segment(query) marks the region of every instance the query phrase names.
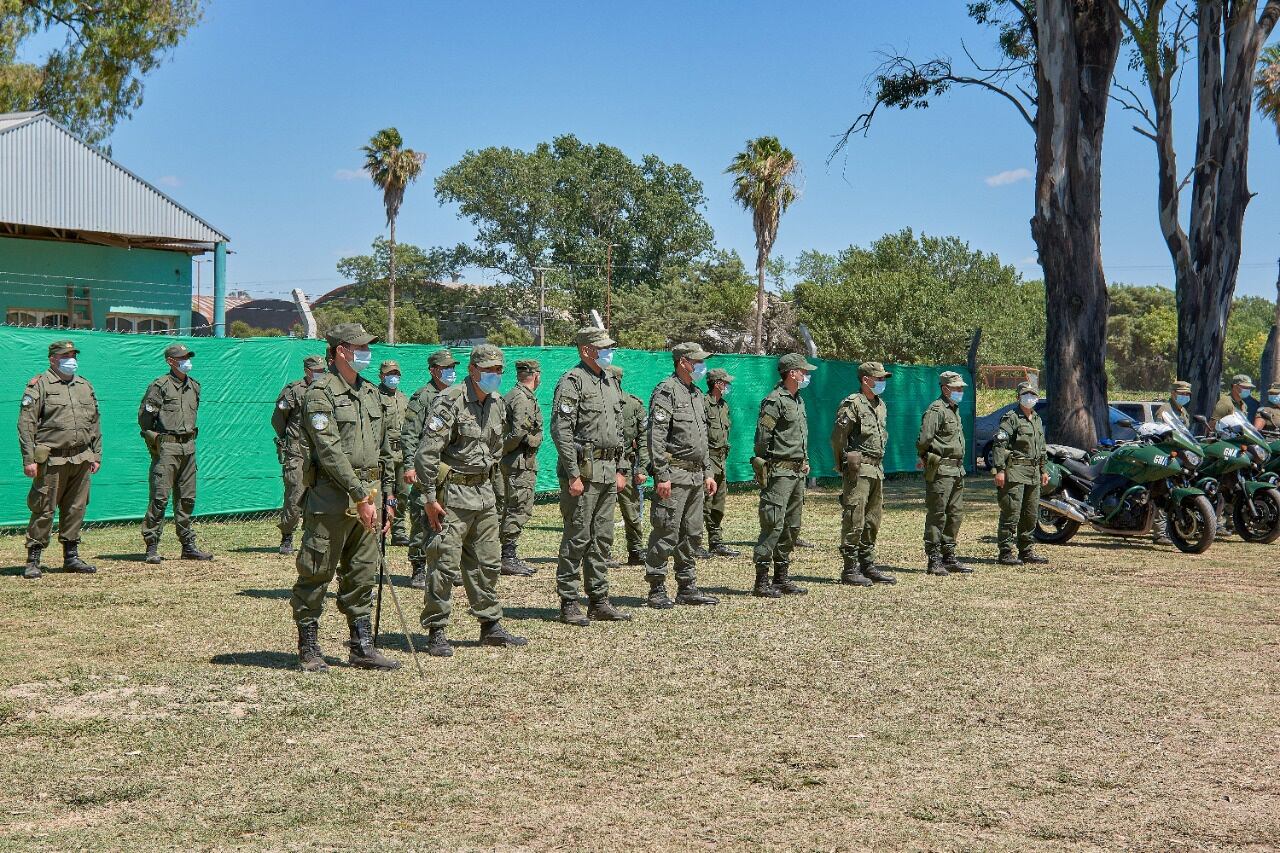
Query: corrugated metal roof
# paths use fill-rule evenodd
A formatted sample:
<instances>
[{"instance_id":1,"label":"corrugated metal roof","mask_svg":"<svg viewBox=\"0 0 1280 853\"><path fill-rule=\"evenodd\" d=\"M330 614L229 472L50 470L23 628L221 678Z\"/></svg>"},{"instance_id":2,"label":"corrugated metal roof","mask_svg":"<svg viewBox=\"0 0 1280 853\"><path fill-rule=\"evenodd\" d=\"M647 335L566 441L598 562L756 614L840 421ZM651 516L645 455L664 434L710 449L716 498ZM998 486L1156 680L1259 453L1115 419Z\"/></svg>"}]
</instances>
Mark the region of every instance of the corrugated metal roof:
<instances>
[{"instance_id":1,"label":"corrugated metal roof","mask_svg":"<svg viewBox=\"0 0 1280 853\"><path fill-rule=\"evenodd\" d=\"M206 243L225 242L228 238L165 194L82 141L42 112L0 114L0 222L50 228L95 232L141 238L159 238Z\"/></svg>"}]
</instances>

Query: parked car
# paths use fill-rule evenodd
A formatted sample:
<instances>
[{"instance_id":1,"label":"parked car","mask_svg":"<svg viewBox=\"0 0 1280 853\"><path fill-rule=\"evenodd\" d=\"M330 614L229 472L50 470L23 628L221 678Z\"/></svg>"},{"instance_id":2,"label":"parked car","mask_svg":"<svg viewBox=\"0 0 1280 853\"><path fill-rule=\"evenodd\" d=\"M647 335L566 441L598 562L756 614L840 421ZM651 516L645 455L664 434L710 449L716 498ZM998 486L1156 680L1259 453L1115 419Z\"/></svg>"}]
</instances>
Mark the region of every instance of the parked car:
<instances>
[{"instance_id":1,"label":"parked car","mask_svg":"<svg viewBox=\"0 0 1280 853\"><path fill-rule=\"evenodd\" d=\"M1121 412L1136 423L1156 422L1156 413L1163 401L1111 401L1110 405Z\"/></svg>"},{"instance_id":2,"label":"parked car","mask_svg":"<svg viewBox=\"0 0 1280 853\"><path fill-rule=\"evenodd\" d=\"M976 450L976 462L979 467L990 469L992 444L1000 421L1005 414L1015 408L1016 403L1011 403L1000 408L990 414L976 418L974 426L974 446ZM1144 419L1135 419L1132 415L1120 410L1117 403L1109 406L1109 418L1112 438L1118 440L1134 439L1137 432L1132 428ZM1047 405L1047 398L1041 398L1036 405L1036 410L1043 418ZM1154 420L1154 411L1160 404L1132 403L1125 402L1124 405L1151 406L1152 417L1145 420ZM1046 431L1046 439L1053 444L1053 436Z\"/></svg>"}]
</instances>

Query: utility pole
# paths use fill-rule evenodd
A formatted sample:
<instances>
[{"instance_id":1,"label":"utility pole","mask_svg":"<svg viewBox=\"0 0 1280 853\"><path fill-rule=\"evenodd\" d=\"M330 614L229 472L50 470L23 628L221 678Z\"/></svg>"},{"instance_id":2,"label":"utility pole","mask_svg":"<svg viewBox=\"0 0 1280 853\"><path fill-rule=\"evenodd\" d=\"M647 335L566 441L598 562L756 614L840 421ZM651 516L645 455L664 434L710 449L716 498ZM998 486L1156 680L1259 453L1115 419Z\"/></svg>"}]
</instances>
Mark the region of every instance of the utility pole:
<instances>
[{"instance_id":1,"label":"utility pole","mask_svg":"<svg viewBox=\"0 0 1280 853\"><path fill-rule=\"evenodd\" d=\"M617 244L607 243L606 260L606 293L605 316L604 321L606 330L611 324L611 283L612 261L612 250Z\"/></svg>"},{"instance_id":2,"label":"utility pole","mask_svg":"<svg viewBox=\"0 0 1280 853\"><path fill-rule=\"evenodd\" d=\"M538 277L538 286L539 290L538 303L538 325L537 346L541 347L545 347L545 272L547 268L543 267L535 267L534 269Z\"/></svg>"},{"instance_id":3,"label":"utility pole","mask_svg":"<svg viewBox=\"0 0 1280 853\"><path fill-rule=\"evenodd\" d=\"M197 279L196 286L196 304L200 306L200 300L202 293L201 274L202 264L211 262L211 259L199 259L197 258L192 260L196 266ZM190 331L194 334L195 330L193 329Z\"/></svg>"}]
</instances>

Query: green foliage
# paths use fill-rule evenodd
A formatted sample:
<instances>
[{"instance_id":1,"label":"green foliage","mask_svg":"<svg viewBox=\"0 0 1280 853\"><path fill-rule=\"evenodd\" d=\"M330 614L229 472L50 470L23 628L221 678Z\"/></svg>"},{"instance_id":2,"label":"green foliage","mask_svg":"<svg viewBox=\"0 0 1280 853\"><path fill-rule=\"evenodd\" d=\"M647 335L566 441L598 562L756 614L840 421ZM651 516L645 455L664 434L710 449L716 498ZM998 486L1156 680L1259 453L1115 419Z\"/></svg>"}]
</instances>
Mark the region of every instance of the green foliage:
<instances>
[{"instance_id":1,"label":"green foliage","mask_svg":"<svg viewBox=\"0 0 1280 853\"><path fill-rule=\"evenodd\" d=\"M426 155L404 147L403 140L398 130L393 127L379 130L361 150L365 157L364 168L377 188L383 191L387 222L393 229L407 186L417 180L422 170Z\"/></svg>"},{"instance_id":2,"label":"green foliage","mask_svg":"<svg viewBox=\"0 0 1280 853\"><path fill-rule=\"evenodd\" d=\"M494 326L487 331L486 338L488 343L499 347L518 346L528 346L534 343L533 335L523 328L517 325L509 319L503 318Z\"/></svg>"},{"instance_id":3,"label":"green foliage","mask_svg":"<svg viewBox=\"0 0 1280 853\"><path fill-rule=\"evenodd\" d=\"M1273 44L1263 50L1259 60L1257 74L1255 78L1255 99L1259 114L1264 119L1274 124L1278 136L1280 136L1280 44Z\"/></svg>"},{"instance_id":4,"label":"green foliage","mask_svg":"<svg viewBox=\"0 0 1280 853\"><path fill-rule=\"evenodd\" d=\"M437 284L457 277L465 265L465 260L457 250L434 248L426 251L412 244L398 242L395 247L397 289L398 299L418 299L420 291L429 294L439 290ZM356 285L362 297L386 299L387 293L387 281L390 263L390 243L385 237L378 237L373 240L370 254L345 257L337 262L337 272Z\"/></svg>"},{"instance_id":5,"label":"green foliage","mask_svg":"<svg viewBox=\"0 0 1280 853\"><path fill-rule=\"evenodd\" d=\"M322 337L333 326L346 322L360 322L370 334L384 340L387 330L387 313L385 303L370 301L362 304L348 305L327 304L316 309L314 313L319 333ZM420 312L414 305L398 304L396 310L397 341L401 343L440 343L440 338L436 318Z\"/></svg>"},{"instance_id":6,"label":"green foliage","mask_svg":"<svg viewBox=\"0 0 1280 853\"><path fill-rule=\"evenodd\" d=\"M126 2L88 3L77 0L0 0L0 112L44 110L90 144L102 144L118 122L130 116L143 100L143 77L155 69L202 16L203 0L130 0ZM18 61L19 55L36 43L60 38L64 41L37 61Z\"/></svg>"},{"instance_id":7,"label":"green foliage","mask_svg":"<svg viewBox=\"0 0 1280 853\"><path fill-rule=\"evenodd\" d=\"M699 341L710 351L734 351L741 346L744 328L754 299L755 287L737 253L717 252L706 260L693 263L684 269L668 271L660 281L617 294L612 306L613 334L624 348L665 350L682 341Z\"/></svg>"},{"instance_id":8,"label":"green foliage","mask_svg":"<svg viewBox=\"0 0 1280 853\"><path fill-rule=\"evenodd\" d=\"M1274 303L1264 298L1255 296L1245 296L1234 299L1228 322L1224 345L1223 374L1224 384L1232 376L1239 373L1247 374L1257 380L1262 353L1271 327L1275 318Z\"/></svg>"},{"instance_id":9,"label":"green foliage","mask_svg":"<svg viewBox=\"0 0 1280 853\"><path fill-rule=\"evenodd\" d=\"M229 336L237 338L268 337L283 337L286 333L279 329L254 327L241 319L230 322L228 332Z\"/></svg>"},{"instance_id":10,"label":"green foliage","mask_svg":"<svg viewBox=\"0 0 1280 853\"><path fill-rule=\"evenodd\" d=\"M1107 350L1108 383L1110 387L1133 388L1166 388L1176 377L1177 319L1176 300L1173 291L1161 287L1121 285L1113 285L1108 288L1110 303L1108 319Z\"/></svg>"}]
</instances>

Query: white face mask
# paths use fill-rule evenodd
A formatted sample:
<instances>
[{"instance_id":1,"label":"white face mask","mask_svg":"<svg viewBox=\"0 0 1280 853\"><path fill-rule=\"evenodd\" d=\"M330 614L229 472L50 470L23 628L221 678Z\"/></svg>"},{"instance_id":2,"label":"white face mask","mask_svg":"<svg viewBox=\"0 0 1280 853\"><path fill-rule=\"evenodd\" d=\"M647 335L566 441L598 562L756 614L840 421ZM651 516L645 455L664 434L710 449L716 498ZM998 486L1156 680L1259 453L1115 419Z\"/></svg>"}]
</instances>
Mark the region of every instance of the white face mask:
<instances>
[{"instance_id":1,"label":"white face mask","mask_svg":"<svg viewBox=\"0 0 1280 853\"><path fill-rule=\"evenodd\" d=\"M309 373L308 382L313 383L314 382L323 375L323 372L317 371L313 371Z\"/></svg>"},{"instance_id":2,"label":"white face mask","mask_svg":"<svg viewBox=\"0 0 1280 853\"><path fill-rule=\"evenodd\" d=\"M602 368L607 368L612 364L614 352L612 348L598 349L596 361L598 366Z\"/></svg>"},{"instance_id":3,"label":"white face mask","mask_svg":"<svg viewBox=\"0 0 1280 853\"><path fill-rule=\"evenodd\" d=\"M1039 399L1037 395L1031 394L1025 394L1020 397L1020 403L1025 409L1033 410Z\"/></svg>"},{"instance_id":4,"label":"white face mask","mask_svg":"<svg viewBox=\"0 0 1280 853\"><path fill-rule=\"evenodd\" d=\"M723 398L729 396L731 389L731 384L726 384L722 386L721 394Z\"/></svg>"}]
</instances>

